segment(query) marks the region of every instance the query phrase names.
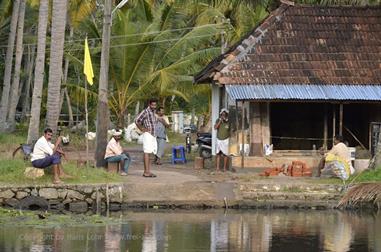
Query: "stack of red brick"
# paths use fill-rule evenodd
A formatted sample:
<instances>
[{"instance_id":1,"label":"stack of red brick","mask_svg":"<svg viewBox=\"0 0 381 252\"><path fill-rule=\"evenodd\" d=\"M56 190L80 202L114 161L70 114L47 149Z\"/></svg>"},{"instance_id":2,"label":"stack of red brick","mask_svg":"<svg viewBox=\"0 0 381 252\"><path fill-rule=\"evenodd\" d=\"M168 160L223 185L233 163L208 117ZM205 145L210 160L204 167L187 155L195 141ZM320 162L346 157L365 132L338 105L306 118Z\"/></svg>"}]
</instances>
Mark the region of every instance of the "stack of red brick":
<instances>
[{"instance_id":1,"label":"stack of red brick","mask_svg":"<svg viewBox=\"0 0 381 252\"><path fill-rule=\"evenodd\" d=\"M264 172L259 175L262 176L277 176L281 173L282 173L287 176L298 177L308 177L312 176L312 172L311 168L301 161L293 161L291 165L285 165L282 167L269 168L264 171Z\"/></svg>"}]
</instances>

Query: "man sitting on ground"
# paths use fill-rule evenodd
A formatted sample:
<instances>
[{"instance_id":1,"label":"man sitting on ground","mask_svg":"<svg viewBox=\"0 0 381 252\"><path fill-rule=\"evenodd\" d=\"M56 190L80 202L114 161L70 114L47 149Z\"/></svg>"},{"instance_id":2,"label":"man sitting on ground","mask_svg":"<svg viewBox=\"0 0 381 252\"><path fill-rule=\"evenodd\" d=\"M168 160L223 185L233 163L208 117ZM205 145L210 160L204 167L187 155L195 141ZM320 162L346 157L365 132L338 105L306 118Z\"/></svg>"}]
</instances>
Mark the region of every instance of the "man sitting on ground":
<instances>
[{"instance_id":1,"label":"man sitting on ground","mask_svg":"<svg viewBox=\"0 0 381 252\"><path fill-rule=\"evenodd\" d=\"M120 141L122 137L122 131L117 130L113 133L113 137L110 140L106 148L105 157L106 162L109 163L118 162L120 165L119 172L121 176L127 176L128 169L130 164L131 160L130 156L124 151L120 144Z\"/></svg>"},{"instance_id":2,"label":"man sitting on ground","mask_svg":"<svg viewBox=\"0 0 381 252\"><path fill-rule=\"evenodd\" d=\"M40 137L34 146L33 151L31 155L31 160L33 167L38 168L46 168L52 165L53 167L53 183L56 184L62 183L61 178L71 178L71 176L65 174L62 168L61 161L61 157L64 153L59 146L61 142L61 137L59 137L54 145L51 142L53 134L53 130L47 127L44 131L44 136Z\"/></svg>"}]
</instances>

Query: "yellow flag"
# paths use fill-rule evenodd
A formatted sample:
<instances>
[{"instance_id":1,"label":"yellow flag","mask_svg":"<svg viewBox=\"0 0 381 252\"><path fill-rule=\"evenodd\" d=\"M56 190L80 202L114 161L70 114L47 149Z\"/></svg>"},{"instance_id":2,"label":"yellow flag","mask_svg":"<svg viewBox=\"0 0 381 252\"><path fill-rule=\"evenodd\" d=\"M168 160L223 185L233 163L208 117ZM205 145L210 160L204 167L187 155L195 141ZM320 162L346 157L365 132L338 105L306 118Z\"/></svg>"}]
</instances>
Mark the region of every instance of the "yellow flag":
<instances>
[{"instance_id":1,"label":"yellow flag","mask_svg":"<svg viewBox=\"0 0 381 252\"><path fill-rule=\"evenodd\" d=\"M85 43L84 60L84 73L89 84L92 85L93 85L93 81L94 75L92 65L89 48L88 45L87 38L86 36Z\"/></svg>"}]
</instances>

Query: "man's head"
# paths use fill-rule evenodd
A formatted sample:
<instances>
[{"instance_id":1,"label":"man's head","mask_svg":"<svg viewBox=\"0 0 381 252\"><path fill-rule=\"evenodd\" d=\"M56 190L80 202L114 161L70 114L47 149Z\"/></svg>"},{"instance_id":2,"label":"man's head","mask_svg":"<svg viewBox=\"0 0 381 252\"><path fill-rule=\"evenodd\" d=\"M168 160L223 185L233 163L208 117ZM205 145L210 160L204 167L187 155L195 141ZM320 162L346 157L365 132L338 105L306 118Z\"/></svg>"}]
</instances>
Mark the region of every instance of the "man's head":
<instances>
[{"instance_id":1,"label":"man's head","mask_svg":"<svg viewBox=\"0 0 381 252\"><path fill-rule=\"evenodd\" d=\"M157 111L157 115L162 116L164 115L164 108L162 107L158 107Z\"/></svg>"},{"instance_id":2,"label":"man's head","mask_svg":"<svg viewBox=\"0 0 381 252\"><path fill-rule=\"evenodd\" d=\"M153 111L156 110L157 104L157 99L155 98L153 98L149 100L148 103L149 108Z\"/></svg>"},{"instance_id":3,"label":"man's head","mask_svg":"<svg viewBox=\"0 0 381 252\"><path fill-rule=\"evenodd\" d=\"M227 119L228 118L228 114L229 112L226 108L222 108L224 109L221 109L220 114L221 117Z\"/></svg>"},{"instance_id":4,"label":"man's head","mask_svg":"<svg viewBox=\"0 0 381 252\"><path fill-rule=\"evenodd\" d=\"M46 128L44 131L44 137L45 137L47 141L51 141L53 134L53 132L51 128Z\"/></svg>"},{"instance_id":5,"label":"man's head","mask_svg":"<svg viewBox=\"0 0 381 252\"><path fill-rule=\"evenodd\" d=\"M343 137L340 135L335 135L334 140L334 145L339 144L337 143L343 142Z\"/></svg>"},{"instance_id":6,"label":"man's head","mask_svg":"<svg viewBox=\"0 0 381 252\"><path fill-rule=\"evenodd\" d=\"M117 141L119 141L122 137L122 130L117 129L113 134L114 139Z\"/></svg>"}]
</instances>

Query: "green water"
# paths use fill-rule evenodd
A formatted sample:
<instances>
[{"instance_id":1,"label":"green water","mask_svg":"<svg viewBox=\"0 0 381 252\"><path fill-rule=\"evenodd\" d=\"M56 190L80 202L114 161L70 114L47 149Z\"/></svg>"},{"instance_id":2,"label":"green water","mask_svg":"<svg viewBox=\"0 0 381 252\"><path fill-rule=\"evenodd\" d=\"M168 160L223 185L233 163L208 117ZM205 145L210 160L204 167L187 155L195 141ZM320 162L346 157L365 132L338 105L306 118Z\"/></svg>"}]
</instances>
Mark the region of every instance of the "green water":
<instances>
[{"instance_id":1,"label":"green water","mask_svg":"<svg viewBox=\"0 0 381 252\"><path fill-rule=\"evenodd\" d=\"M82 251L185 251L284 251L288 252L323 251L381 251L381 214L332 211L263 210L253 211L230 211L226 212L214 210L212 211L180 211L120 212L111 214L118 224L82 225L66 226L62 224L50 226L16 226L11 223L0 226L0 251Z\"/></svg>"}]
</instances>

